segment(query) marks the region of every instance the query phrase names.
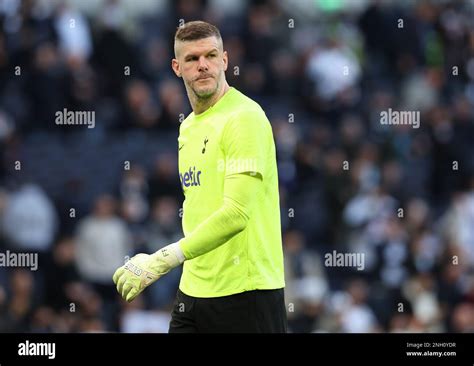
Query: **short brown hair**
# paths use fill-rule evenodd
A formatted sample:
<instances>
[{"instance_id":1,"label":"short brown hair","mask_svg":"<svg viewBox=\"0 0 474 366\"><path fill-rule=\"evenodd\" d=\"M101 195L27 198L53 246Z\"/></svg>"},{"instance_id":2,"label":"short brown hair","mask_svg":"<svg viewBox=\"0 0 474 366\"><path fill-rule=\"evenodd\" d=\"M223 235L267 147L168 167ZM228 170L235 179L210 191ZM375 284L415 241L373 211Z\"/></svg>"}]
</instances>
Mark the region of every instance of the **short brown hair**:
<instances>
[{"instance_id":1,"label":"short brown hair","mask_svg":"<svg viewBox=\"0 0 474 366\"><path fill-rule=\"evenodd\" d=\"M202 21L190 21L179 27L178 28L175 34L175 41L192 41L210 37L214 36L218 39L222 39L220 32L217 27L209 23Z\"/></svg>"}]
</instances>

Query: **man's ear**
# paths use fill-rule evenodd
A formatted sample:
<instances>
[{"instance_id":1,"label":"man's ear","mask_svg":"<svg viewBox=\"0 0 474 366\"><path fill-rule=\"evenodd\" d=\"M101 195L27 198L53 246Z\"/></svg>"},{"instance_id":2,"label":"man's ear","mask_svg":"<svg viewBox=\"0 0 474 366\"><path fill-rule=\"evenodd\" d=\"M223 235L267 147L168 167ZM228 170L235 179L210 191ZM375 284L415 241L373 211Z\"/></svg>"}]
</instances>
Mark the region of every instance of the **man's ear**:
<instances>
[{"instance_id":1,"label":"man's ear","mask_svg":"<svg viewBox=\"0 0 474 366\"><path fill-rule=\"evenodd\" d=\"M227 51L224 51L223 54L224 70L225 71L227 71L228 65L228 58Z\"/></svg>"},{"instance_id":2,"label":"man's ear","mask_svg":"<svg viewBox=\"0 0 474 366\"><path fill-rule=\"evenodd\" d=\"M181 78L182 75L181 74L179 64L177 59L172 59L172 68L176 75Z\"/></svg>"}]
</instances>

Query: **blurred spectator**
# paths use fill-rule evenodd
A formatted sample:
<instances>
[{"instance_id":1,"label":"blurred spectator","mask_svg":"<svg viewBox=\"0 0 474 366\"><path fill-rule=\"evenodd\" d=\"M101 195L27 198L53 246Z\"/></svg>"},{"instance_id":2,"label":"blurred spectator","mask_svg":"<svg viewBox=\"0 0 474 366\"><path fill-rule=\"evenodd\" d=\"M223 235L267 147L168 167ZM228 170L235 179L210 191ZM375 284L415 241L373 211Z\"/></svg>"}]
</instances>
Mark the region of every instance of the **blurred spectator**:
<instances>
[{"instance_id":1,"label":"blurred spectator","mask_svg":"<svg viewBox=\"0 0 474 366\"><path fill-rule=\"evenodd\" d=\"M9 241L12 248L16 250L36 251L45 252L50 248L54 239L57 229L58 219L53 205L50 199L40 187L34 184L24 184L18 191L11 194L5 209L2 226L6 237Z\"/></svg>"},{"instance_id":2,"label":"blurred spectator","mask_svg":"<svg viewBox=\"0 0 474 366\"><path fill-rule=\"evenodd\" d=\"M168 196L164 196L154 201L150 220L146 227L146 252L154 252L167 245L175 242L182 238L181 229L181 225L179 219L181 216L177 201L174 197ZM172 305L174 299L181 275L181 268L176 268L164 277L155 285L151 287L148 294L152 308L166 308Z\"/></svg>"},{"instance_id":3,"label":"blurred spectator","mask_svg":"<svg viewBox=\"0 0 474 366\"><path fill-rule=\"evenodd\" d=\"M148 214L149 208L147 200L148 192L149 190L144 170L139 166L132 166L130 169L125 171L124 176L119 188L122 205L121 209L123 217L130 223L139 223L144 221Z\"/></svg>"},{"instance_id":4,"label":"blurred spectator","mask_svg":"<svg viewBox=\"0 0 474 366\"><path fill-rule=\"evenodd\" d=\"M167 244L177 241L182 238L181 229L181 225L179 219L181 216L177 201L173 196L165 196L154 201L150 220L146 226L147 238L146 243L148 252L154 252Z\"/></svg>"},{"instance_id":5,"label":"blurred spectator","mask_svg":"<svg viewBox=\"0 0 474 366\"><path fill-rule=\"evenodd\" d=\"M404 284L407 295L407 298L410 300L414 315L421 325L424 330L431 332L441 332L445 330L440 325L441 311L434 287L434 278L428 274L423 274Z\"/></svg>"},{"instance_id":6,"label":"blurred spectator","mask_svg":"<svg viewBox=\"0 0 474 366\"><path fill-rule=\"evenodd\" d=\"M134 309L126 310L122 318L121 328L121 332L126 333L168 333L169 324L171 317L169 313L164 311L156 312Z\"/></svg>"},{"instance_id":7,"label":"blurred spectator","mask_svg":"<svg viewBox=\"0 0 474 366\"><path fill-rule=\"evenodd\" d=\"M128 85L126 89L125 99L128 113L127 120L128 127L139 126L137 127L148 128L156 127L162 110L152 96L150 87L142 80L133 80Z\"/></svg>"},{"instance_id":8,"label":"blurred spectator","mask_svg":"<svg viewBox=\"0 0 474 366\"><path fill-rule=\"evenodd\" d=\"M34 123L26 124L25 122L24 130L28 131L34 129L52 129L54 125L55 112L63 110L67 105L68 87L67 87L69 75L65 66L64 60L62 60L54 43L50 41L44 41L38 45L32 50L33 54L32 59L33 65L26 75L25 86L25 91L28 97L29 117L35 116ZM27 107L23 105L22 108Z\"/></svg>"},{"instance_id":9,"label":"blurred spectator","mask_svg":"<svg viewBox=\"0 0 474 366\"><path fill-rule=\"evenodd\" d=\"M285 295L285 300L288 305L288 310L289 328L291 332L299 333L312 331L327 291L328 287L321 261L318 254L306 249L303 237L298 231L290 231L285 233L283 240L284 245L285 263L285 280L287 287Z\"/></svg>"},{"instance_id":10,"label":"blurred spectator","mask_svg":"<svg viewBox=\"0 0 474 366\"><path fill-rule=\"evenodd\" d=\"M308 62L307 76L312 80L315 85L315 94L324 101L330 101L336 98L351 87L355 86L360 76L360 67L357 60L350 50L343 46L335 39L331 39L322 47L313 51Z\"/></svg>"},{"instance_id":11,"label":"blurred spectator","mask_svg":"<svg viewBox=\"0 0 474 366\"><path fill-rule=\"evenodd\" d=\"M10 286L7 301L4 305L3 310L2 320L0 323L2 332L24 332L28 331L32 313L35 308L38 304L35 302L33 293L34 291L34 279L31 271L22 268L18 269L17 268L12 271L9 284Z\"/></svg>"},{"instance_id":12,"label":"blurred spectator","mask_svg":"<svg viewBox=\"0 0 474 366\"><path fill-rule=\"evenodd\" d=\"M453 322L452 326L454 332L463 333L472 333L474 330L474 307L472 304L462 303L454 308L453 315Z\"/></svg>"},{"instance_id":13,"label":"blurred spectator","mask_svg":"<svg viewBox=\"0 0 474 366\"><path fill-rule=\"evenodd\" d=\"M472 224L474 221L474 192L460 192L455 195L450 207L443 218L443 230L448 242L456 243L461 251L460 255L463 259L468 261L469 265L474 266L474 227Z\"/></svg>"},{"instance_id":14,"label":"blurred spectator","mask_svg":"<svg viewBox=\"0 0 474 366\"><path fill-rule=\"evenodd\" d=\"M77 241L77 256L76 261L80 275L86 280L96 285L103 291L102 295L115 296L115 286L110 280L116 269L123 264L127 255L131 255L133 250L129 232L123 220L116 216L116 203L114 199L107 195L102 195L96 200L92 214L84 219L78 224Z\"/></svg>"},{"instance_id":15,"label":"blurred spectator","mask_svg":"<svg viewBox=\"0 0 474 366\"><path fill-rule=\"evenodd\" d=\"M59 39L59 46L61 51L64 52L66 59L70 62L77 62L82 63L88 59L92 52L92 42L88 23L84 16L78 11L73 8L63 4L59 7L55 24Z\"/></svg>"},{"instance_id":16,"label":"blurred spectator","mask_svg":"<svg viewBox=\"0 0 474 366\"><path fill-rule=\"evenodd\" d=\"M46 304L56 310L68 307L72 299L68 298L69 289L73 284L78 282L80 278L75 265L76 257L76 243L74 238L66 237L59 240L55 245L52 251L52 257L42 267L45 274L44 284L45 288L44 296Z\"/></svg>"},{"instance_id":17,"label":"blurred spectator","mask_svg":"<svg viewBox=\"0 0 474 366\"><path fill-rule=\"evenodd\" d=\"M367 303L368 291L367 283L360 280L352 280L348 286L346 292L342 293L340 298L336 303L335 309L340 325L340 331L347 333L365 333L378 331L379 326L375 315Z\"/></svg>"},{"instance_id":18,"label":"blurred spectator","mask_svg":"<svg viewBox=\"0 0 474 366\"><path fill-rule=\"evenodd\" d=\"M183 195L181 189L178 174L177 175L178 164L176 155L171 153L166 153L157 157L154 163L153 169L150 175L149 182L150 191L149 194L149 199L151 203L162 196L173 196L182 198ZM177 147L177 141L176 143L176 149Z\"/></svg>"},{"instance_id":19,"label":"blurred spectator","mask_svg":"<svg viewBox=\"0 0 474 366\"><path fill-rule=\"evenodd\" d=\"M185 99L185 95L181 85L176 80L168 79L161 82L158 88L158 95L162 105L162 113L159 124L160 129L176 131L179 127L179 123L185 119L183 118L189 114L189 108Z\"/></svg>"}]
</instances>

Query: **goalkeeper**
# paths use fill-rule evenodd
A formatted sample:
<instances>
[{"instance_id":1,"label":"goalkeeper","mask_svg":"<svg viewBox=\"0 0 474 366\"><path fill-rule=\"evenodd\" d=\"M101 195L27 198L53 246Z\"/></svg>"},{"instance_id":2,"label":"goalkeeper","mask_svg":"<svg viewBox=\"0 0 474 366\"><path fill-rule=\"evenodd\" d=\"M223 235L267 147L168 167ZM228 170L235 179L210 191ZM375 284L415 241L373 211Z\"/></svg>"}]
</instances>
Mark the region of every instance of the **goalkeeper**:
<instances>
[{"instance_id":1,"label":"goalkeeper","mask_svg":"<svg viewBox=\"0 0 474 366\"><path fill-rule=\"evenodd\" d=\"M180 26L175 35L175 57L172 61L172 67L176 75L183 79L193 112L182 122L178 139L179 151L179 175L185 198L183 206L183 225L184 238L152 254L138 254L115 272L113 278L119 292L126 301L131 301L147 287L173 268L183 264L183 271L171 317L169 333L186 332L192 333L213 332L286 332L286 312L284 300L284 277L276 155L271 126L264 112L258 104L227 84L225 77L228 61L219 30L212 25L201 21L193 21Z\"/></svg>"}]
</instances>

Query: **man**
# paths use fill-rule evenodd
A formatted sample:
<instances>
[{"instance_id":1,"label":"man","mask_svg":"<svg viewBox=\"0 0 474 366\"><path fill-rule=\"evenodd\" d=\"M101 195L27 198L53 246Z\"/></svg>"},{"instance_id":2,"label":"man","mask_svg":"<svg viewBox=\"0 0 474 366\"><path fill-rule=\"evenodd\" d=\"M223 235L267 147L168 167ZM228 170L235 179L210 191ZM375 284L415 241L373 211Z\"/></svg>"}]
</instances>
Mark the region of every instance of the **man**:
<instances>
[{"instance_id":1,"label":"man","mask_svg":"<svg viewBox=\"0 0 474 366\"><path fill-rule=\"evenodd\" d=\"M284 279L276 157L271 125L258 104L227 84L225 77L228 61L219 30L207 22L195 21L178 28L175 37L175 57L172 61L172 67L176 75L183 79L193 111L180 125L179 146L179 174L185 198L183 209L183 224L184 238L150 255L138 254L116 271L113 278L118 290L127 301L131 301L148 286L173 268L184 262L183 271L170 323L169 332L286 332L286 311L284 301Z\"/></svg>"}]
</instances>

